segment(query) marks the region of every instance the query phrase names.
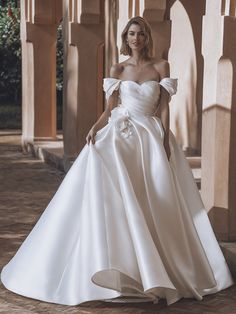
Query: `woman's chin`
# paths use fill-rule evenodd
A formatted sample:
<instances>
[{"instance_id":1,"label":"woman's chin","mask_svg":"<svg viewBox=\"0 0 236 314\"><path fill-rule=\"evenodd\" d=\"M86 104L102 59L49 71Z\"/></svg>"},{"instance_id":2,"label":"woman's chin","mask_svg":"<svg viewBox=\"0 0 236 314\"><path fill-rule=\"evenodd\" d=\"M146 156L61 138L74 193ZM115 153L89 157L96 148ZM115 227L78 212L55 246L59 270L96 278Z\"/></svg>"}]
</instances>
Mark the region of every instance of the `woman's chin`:
<instances>
[{"instance_id":1,"label":"woman's chin","mask_svg":"<svg viewBox=\"0 0 236 314\"><path fill-rule=\"evenodd\" d=\"M135 51L140 51L141 52L143 48L142 46L133 46L131 49Z\"/></svg>"}]
</instances>

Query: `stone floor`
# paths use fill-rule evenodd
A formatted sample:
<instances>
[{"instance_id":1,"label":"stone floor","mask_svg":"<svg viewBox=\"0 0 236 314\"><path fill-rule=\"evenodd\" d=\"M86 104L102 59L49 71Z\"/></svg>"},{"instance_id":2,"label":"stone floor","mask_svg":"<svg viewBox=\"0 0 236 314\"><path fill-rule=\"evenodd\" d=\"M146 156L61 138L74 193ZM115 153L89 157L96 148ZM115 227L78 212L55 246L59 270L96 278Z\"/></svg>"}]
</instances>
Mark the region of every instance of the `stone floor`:
<instances>
[{"instance_id":1,"label":"stone floor","mask_svg":"<svg viewBox=\"0 0 236 314\"><path fill-rule=\"evenodd\" d=\"M0 268L9 260L33 226L56 190L63 178L64 174L52 167L32 157L22 154L19 144L19 136L0 132ZM149 303L137 304L114 304L102 302L91 302L78 306L71 307L52 304L26 298L7 291L0 283L0 313L4 313L8 314L15 313L25 314L30 313L47 313L55 314L59 313L104 314L122 314L120 313L151 314L157 313L164 314L170 313L177 314L236 314L236 285L230 288L211 296L207 296L200 302L191 299L182 300L168 307L163 301L155 305Z\"/></svg>"}]
</instances>

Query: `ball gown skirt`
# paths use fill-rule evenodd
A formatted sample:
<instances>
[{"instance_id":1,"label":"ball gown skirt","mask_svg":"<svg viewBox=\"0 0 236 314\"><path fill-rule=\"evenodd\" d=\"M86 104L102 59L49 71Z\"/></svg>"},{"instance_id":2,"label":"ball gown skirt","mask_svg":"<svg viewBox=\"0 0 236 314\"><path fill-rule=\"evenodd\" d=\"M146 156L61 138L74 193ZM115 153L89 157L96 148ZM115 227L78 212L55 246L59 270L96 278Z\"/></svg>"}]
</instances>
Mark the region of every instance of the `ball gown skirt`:
<instances>
[{"instance_id":1,"label":"ball gown skirt","mask_svg":"<svg viewBox=\"0 0 236 314\"><path fill-rule=\"evenodd\" d=\"M93 300L115 300L121 296L134 297L141 301L149 300L155 302L164 297L169 305L182 298L195 298L200 301L204 295L214 293L232 285L233 281L225 260L217 242L187 162L172 133L170 133L171 158L168 162L163 145L163 130L161 122L154 114L160 95L161 86L167 90L171 96L176 93L177 79L165 78L160 81L147 81L141 84L112 78L105 78L103 84L107 99L115 90L119 90L119 105L113 109L108 124L96 133L96 144L86 144L69 171L46 209L33 229L9 263L2 269L1 279L6 288L21 295L45 301L68 305L74 305Z\"/></svg>"}]
</instances>

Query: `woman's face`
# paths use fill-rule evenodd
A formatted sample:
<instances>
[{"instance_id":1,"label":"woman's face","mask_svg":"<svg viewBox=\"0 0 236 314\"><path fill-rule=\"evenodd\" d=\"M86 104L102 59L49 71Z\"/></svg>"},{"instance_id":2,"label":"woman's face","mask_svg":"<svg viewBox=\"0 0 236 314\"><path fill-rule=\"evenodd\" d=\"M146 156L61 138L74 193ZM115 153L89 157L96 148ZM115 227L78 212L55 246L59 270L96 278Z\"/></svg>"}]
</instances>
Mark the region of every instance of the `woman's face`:
<instances>
[{"instance_id":1,"label":"woman's face","mask_svg":"<svg viewBox=\"0 0 236 314\"><path fill-rule=\"evenodd\" d=\"M145 35L140 26L141 25L135 24L131 24L131 25L128 30L127 35L127 39L129 47L133 50L142 50L145 46Z\"/></svg>"}]
</instances>

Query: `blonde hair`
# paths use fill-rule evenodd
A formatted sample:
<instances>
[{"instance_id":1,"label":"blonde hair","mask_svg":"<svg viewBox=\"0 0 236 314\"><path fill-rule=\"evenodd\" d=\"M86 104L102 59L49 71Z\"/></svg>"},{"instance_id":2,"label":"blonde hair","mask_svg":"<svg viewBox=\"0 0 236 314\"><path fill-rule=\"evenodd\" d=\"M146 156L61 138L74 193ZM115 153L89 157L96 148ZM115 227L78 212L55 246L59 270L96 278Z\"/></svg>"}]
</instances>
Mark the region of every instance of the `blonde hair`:
<instances>
[{"instance_id":1,"label":"blonde hair","mask_svg":"<svg viewBox=\"0 0 236 314\"><path fill-rule=\"evenodd\" d=\"M132 51L127 42L127 37L128 31L131 25L135 24L139 25L144 34L146 42L142 52L145 58L149 58L153 56L153 41L151 32L151 28L148 22L143 18L139 16L137 16L130 19L124 29L121 35L122 40L122 44L120 50L120 54L132 56Z\"/></svg>"}]
</instances>

